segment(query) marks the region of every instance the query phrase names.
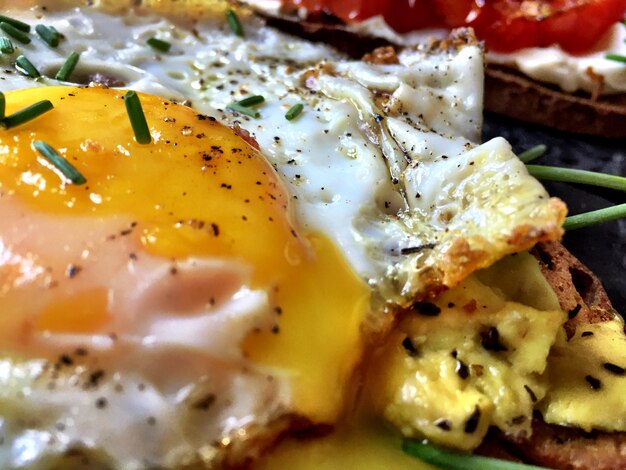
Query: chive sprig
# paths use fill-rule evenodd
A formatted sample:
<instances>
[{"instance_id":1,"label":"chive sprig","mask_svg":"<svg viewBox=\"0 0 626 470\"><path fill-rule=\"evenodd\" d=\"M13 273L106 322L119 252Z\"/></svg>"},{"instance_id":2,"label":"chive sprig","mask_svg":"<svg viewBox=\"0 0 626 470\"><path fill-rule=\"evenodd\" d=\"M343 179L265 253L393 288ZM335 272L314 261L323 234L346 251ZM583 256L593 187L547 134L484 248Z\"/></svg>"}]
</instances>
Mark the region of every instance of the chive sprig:
<instances>
[{"instance_id":1,"label":"chive sprig","mask_svg":"<svg viewBox=\"0 0 626 470\"><path fill-rule=\"evenodd\" d=\"M159 39L155 37L151 37L146 41L149 46L156 50L160 52L166 53L169 52L172 44L164 40Z\"/></svg>"},{"instance_id":2,"label":"chive sprig","mask_svg":"<svg viewBox=\"0 0 626 470\"><path fill-rule=\"evenodd\" d=\"M21 55L16 58L15 63L16 68L23 74L29 77L33 78L37 78L41 76L40 72L38 70L24 55Z\"/></svg>"},{"instance_id":3,"label":"chive sprig","mask_svg":"<svg viewBox=\"0 0 626 470\"><path fill-rule=\"evenodd\" d=\"M232 31L236 35L240 37L244 37L245 33L243 27L236 14L231 8L226 11L226 18L229 25Z\"/></svg>"},{"instance_id":4,"label":"chive sprig","mask_svg":"<svg viewBox=\"0 0 626 470\"><path fill-rule=\"evenodd\" d=\"M58 81L68 81L76 66L80 58L80 54L74 51L68 57L62 66L57 73L55 77Z\"/></svg>"},{"instance_id":5,"label":"chive sprig","mask_svg":"<svg viewBox=\"0 0 626 470\"><path fill-rule=\"evenodd\" d=\"M51 146L45 142L40 140L33 141L33 147L51 164L71 183L77 185L85 184L87 180L73 165L62 156Z\"/></svg>"},{"instance_id":6,"label":"chive sprig","mask_svg":"<svg viewBox=\"0 0 626 470\"><path fill-rule=\"evenodd\" d=\"M547 470L541 467L487 457L448 451L429 445L407 439L402 442L402 451L425 462L448 470Z\"/></svg>"},{"instance_id":7,"label":"chive sprig","mask_svg":"<svg viewBox=\"0 0 626 470\"><path fill-rule=\"evenodd\" d=\"M54 108L52 104L49 100L42 100L3 118L0 122L0 127L7 129L9 129L17 126L34 119L39 116Z\"/></svg>"},{"instance_id":8,"label":"chive sprig","mask_svg":"<svg viewBox=\"0 0 626 470\"><path fill-rule=\"evenodd\" d=\"M612 53L606 53L605 56L606 59L619 62L626 63L626 56L618 54Z\"/></svg>"},{"instance_id":9,"label":"chive sprig","mask_svg":"<svg viewBox=\"0 0 626 470\"><path fill-rule=\"evenodd\" d=\"M135 140L140 144L149 144L151 141L151 136L143 109L139 97L135 91L128 91L124 96L124 100L129 120L135 136Z\"/></svg>"},{"instance_id":10,"label":"chive sprig","mask_svg":"<svg viewBox=\"0 0 626 470\"><path fill-rule=\"evenodd\" d=\"M626 203L618 205L567 217L562 227L566 230L574 230L583 228L601 223L612 221L626 217Z\"/></svg>"},{"instance_id":11,"label":"chive sprig","mask_svg":"<svg viewBox=\"0 0 626 470\"><path fill-rule=\"evenodd\" d=\"M261 114L258 110L252 108L251 106L257 106L265 101L264 97L260 95L253 95L251 96L230 104L225 107L232 111L249 116L255 118L260 118Z\"/></svg>"},{"instance_id":12,"label":"chive sprig","mask_svg":"<svg viewBox=\"0 0 626 470\"><path fill-rule=\"evenodd\" d=\"M302 112L304 107L302 103L297 103L290 108L285 115L285 118L290 121L294 119L299 116Z\"/></svg>"},{"instance_id":13,"label":"chive sprig","mask_svg":"<svg viewBox=\"0 0 626 470\"><path fill-rule=\"evenodd\" d=\"M0 15L0 22L2 22L10 25L16 29L17 29L26 33L30 32L31 26L21 21L4 15Z\"/></svg>"},{"instance_id":14,"label":"chive sprig","mask_svg":"<svg viewBox=\"0 0 626 470\"><path fill-rule=\"evenodd\" d=\"M13 44L9 38L4 37L0 37L0 52L4 53L5 54L11 54L14 52L14 48Z\"/></svg>"},{"instance_id":15,"label":"chive sprig","mask_svg":"<svg viewBox=\"0 0 626 470\"><path fill-rule=\"evenodd\" d=\"M527 163L535 160L544 155L547 149L547 146L543 144L539 144L524 151L517 156L522 162Z\"/></svg>"},{"instance_id":16,"label":"chive sprig","mask_svg":"<svg viewBox=\"0 0 626 470\"><path fill-rule=\"evenodd\" d=\"M57 47L59 43L60 39L59 33L53 28L42 24L38 24L35 28L35 30L40 37L51 47Z\"/></svg>"},{"instance_id":17,"label":"chive sprig","mask_svg":"<svg viewBox=\"0 0 626 470\"><path fill-rule=\"evenodd\" d=\"M27 34L8 23L0 22L0 29L7 34L16 40L23 44L29 44L31 41L30 37Z\"/></svg>"},{"instance_id":18,"label":"chive sprig","mask_svg":"<svg viewBox=\"0 0 626 470\"><path fill-rule=\"evenodd\" d=\"M527 165L526 167L531 175L541 180L582 184L607 188L622 191L626 191L626 178L619 176L583 170L557 167L538 165Z\"/></svg>"}]
</instances>

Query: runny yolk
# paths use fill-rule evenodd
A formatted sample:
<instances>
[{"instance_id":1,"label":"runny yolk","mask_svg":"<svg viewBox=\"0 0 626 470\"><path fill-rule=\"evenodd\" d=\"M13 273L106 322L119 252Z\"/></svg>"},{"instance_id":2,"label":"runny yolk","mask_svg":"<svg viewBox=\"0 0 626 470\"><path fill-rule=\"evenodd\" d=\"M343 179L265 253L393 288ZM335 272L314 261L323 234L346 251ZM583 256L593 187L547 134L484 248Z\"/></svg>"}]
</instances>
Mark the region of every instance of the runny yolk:
<instances>
[{"instance_id":1,"label":"runny yolk","mask_svg":"<svg viewBox=\"0 0 626 470\"><path fill-rule=\"evenodd\" d=\"M293 399L298 409L317 420L332 419L338 412L350 370L359 356L360 342L359 328L368 310L369 289L350 269L339 251L324 235L298 232L289 214L287 194L270 165L234 131L191 109L154 96L140 95L153 140L147 145L136 144L123 100L124 91L98 88L45 87L6 93L7 115L45 98L50 100L55 108L36 119L9 130L0 130L0 192L41 213L95 219L121 215L133 219L132 234L146 251L168 260L192 257L216 257L241 261L252 267L252 288L266 290L276 311L276 326L270 331L252 332L243 346L246 355L257 362L281 368L291 376ZM77 293L68 298L60 298L36 313L36 327L54 332L106 333L107 318L116 314L106 308L106 290L95 293ZM41 156L32 146L34 140L46 141L70 162L88 179L85 185L70 185L41 161ZM0 313L8 308L0 297Z\"/></svg>"}]
</instances>

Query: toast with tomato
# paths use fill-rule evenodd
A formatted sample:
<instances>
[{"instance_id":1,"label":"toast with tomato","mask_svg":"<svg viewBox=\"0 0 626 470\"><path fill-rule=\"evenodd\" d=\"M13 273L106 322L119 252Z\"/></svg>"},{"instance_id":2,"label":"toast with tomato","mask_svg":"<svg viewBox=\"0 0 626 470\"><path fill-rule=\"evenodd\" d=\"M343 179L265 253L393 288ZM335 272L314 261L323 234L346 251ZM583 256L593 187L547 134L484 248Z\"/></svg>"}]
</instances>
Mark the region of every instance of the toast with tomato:
<instances>
[{"instance_id":1,"label":"toast with tomato","mask_svg":"<svg viewBox=\"0 0 626 470\"><path fill-rule=\"evenodd\" d=\"M283 23L286 18L299 18L298 24L290 26L321 40L330 41L354 54L365 51L367 47L384 43L401 46L424 40L429 35L445 35L451 28L472 27L478 38L485 42L487 61L485 95L485 110L570 132L616 138L626 138L626 25L622 23L626 12L626 0L420 0L283 0L263 3L279 4ZM362 37L356 44L353 38L355 33Z\"/></svg>"}]
</instances>

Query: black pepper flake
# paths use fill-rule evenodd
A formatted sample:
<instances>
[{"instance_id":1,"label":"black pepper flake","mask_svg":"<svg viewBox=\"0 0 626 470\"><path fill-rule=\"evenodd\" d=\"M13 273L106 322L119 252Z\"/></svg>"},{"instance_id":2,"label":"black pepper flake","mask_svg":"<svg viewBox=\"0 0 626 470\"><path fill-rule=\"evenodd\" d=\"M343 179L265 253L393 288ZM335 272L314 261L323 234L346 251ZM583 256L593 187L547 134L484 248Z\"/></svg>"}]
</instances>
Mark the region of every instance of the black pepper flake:
<instances>
[{"instance_id":1,"label":"black pepper flake","mask_svg":"<svg viewBox=\"0 0 626 470\"><path fill-rule=\"evenodd\" d=\"M436 316L440 314L441 310L438 306L433 303L429 302L415 302L412 307L415 312L425 316Z\"/></svg>"},{"instance_id":2,"label":"black pepper flake","mask_svg":"<svg viewBox=\"0 0 626 470\"><path fill-rule=\"evenodd\" d=\"M191 406L192 408L204 411L208 410L215 401L216 397L214 393L210 393L200 398L192 403Z\"/></svg>"},{"instance_id":3,"label":"black pepper flake","mask_svg":"<svg viewBox=\"0 0 626 470\"><path fill-rule=\"evenodd\" d=\"M433 249L437 246L436 245L435 243L430 243L418 246L401 248L400 253L403 255L407 255L421 252L422 251L429 249Z\"/></svg>"},{"instance_id":4,"label":"black pepper flake","mask_svg":"<svg viewBox=\"0 0 626 470\"><path fill-rule=\"evenodd\" d=\"M571 319L575 318L582 308L580 304L577 304L575 307L568 312L568 318Z\"/></svg>"},{"instance_id":5,"label":"black pepper flake","mask_svg":"<svg viewBox=\"0 0 626 470\"><path fill-rule=\"evenodd\" d=\"M456 361L456 366L455 371L460 378L464 380L466 380L469 376L469 369L467 365L461 360L457 358Z\"/></svg>"},{"instance_id":6,"label":"black pepper flake","mask_svg":"<svg viewBox=\"0 0 626 470\"><path fill-rule=\"evenodd\" d=\"M151 416L147 418L147 424L152 426L156 424L156 418L153 416Z\"/></svg>"},{"instance_id":7,"label":"black pepper flake","mask_svg":"<svg viewBox=\"0 0 626 470\"><path fill-rule=\"evenodd\" d=\"M64 365L69 366L70 366L73 364L73 360L72 359L69 355L65 354L64 354L59 357L59 362Z\"/></svg>"},{"instance_id":8,"label":"black pepper flake","mask_svg":"<svg viewBox=\"0 0 626 470\"><path fill-rule=\"evenodd\" d=\"M616 375L622 376L626 373L626 369L615 364L607 362L603 364L603 368L609 372Z\"/></svg>"},{"instance_id":9,"label":"black pepper flake","mask_svg":"<svg viewBox=\"0 0 626 470\"><path fill-rule=\"evenodd\" d=\"M104 376L105 375L104 371L100 369L95 371L89 375L88 381L86 385L88 387L94 388L98 386L100 381Z\"/></svg>"},{"instance_id":10,"label":"black pepper flake","mask_svg":"<svg viewBox=\"0 0 626 470\"><path fill-rule=\"evenodd\" d=\"M274 308L274 310L277 315L281 315L283 313L282 308L277 306L277 307Z\"/></svg>"},{"instance_id":11,"label":"black pepper flake","mask_svg":"<svg viewBox=\"0 0 626 470\"><path fill-rule=\"evenodd\" d=\"M452 423L449 420L445 419L439 419L433 424L439 428L444 431L450 431L452 427Z\"/></svg>"},{"instance_id":12,"label":"black pepper flake","mask_svg":"<svg viewBox=\"0 0 626 470\"><path fill-rule=\"evenodd\" d=\"M73 279L82 269L80 266L72 264L71 264L67 267L66 271L66 275L69 279Z\"/></svg>"},{"instance_id":13,"label":"black pepper flake","mask_svg":"<svg viewBox=\"0 0 626 470\"><path fill-rule=\"evenodd\" d=\"M481 337L481 345L487 350L497 352L503 351L507 351L509 349L501 343L499 333L496 327L489 327L487 330L481 331L480 335Z\"/></svg>"},{"instance_id":14,"label":"black pepper flake","mask_svg":"<svg viewBox=\"0 0 626 470\"><path fill-rule=\"evenodd\" d=\"M135 253L129 253L129 258L134 261L136 261L138 257L137 256Z\"/></svg>"},{"instance_id":15,"label":"black pepper flake","mask_svg":"<svg viewBox=\"0 0 626 470\"><path fill-rule=\"evenodd\" d=\"M376 113L375 115L374 113L374 118L376 123L380 124L384 119L385 118L381 115Z\"/></svg>"},{"instance_id":16,"label":"black pepper flake","mask_svg":"<svg viewBox=\"0 0 626 470\"><path fill-rule=\"evenodd\" d=\"M524 388L527 392L529 395L532 402L535 403L537 402L537 398L534 392L529 386L525 384L524 387Z\"/></svg>"},{"instance_id":17,"label":"black pepper flake","mask_svg":"<svg viewBox=\"0 0 626 470\"><path fill-rule=\"evenodd\" d=\"M481 415L481 410L477 405L473 412L467 420L464 427L464 432L470 434L475 432L478 426Z\"/></svg>"},{"instance_id":18,"label":"black pepper flake","mask_svg":"<svg viewBox=\"0 0 626 470\"><path fill-rule=\"evenodd\" d=\"M600 380L590 375L585 375L585 379L590 386L593 390L598 390L601 388L602 384Z\"/></svg>"},{"instance_id":19,"label":"black pepper flake","mask_svg":"<svg viewBox=\"0 0 626 470\"><path fill-rule=\"evenodd\" d=\"M447 305L448 308L454 308L455 306L456 305L452 302L449 302Z\"/></svg>"},{"instance_id":20,"label":"black pepper flake","mask_svg":"<svg viewBox=\"0 0 626 470\"><path fill-rule=\"evenodd\" d=\"M95 403L96 408L101 409L105 408L108 404L108 402L105 397L101 397L97 399Z\"/></svg>"},{"instance_id":21,"label":"black pepper flake","mask_svg":"<svg viewBox=\"0 0 626 470\"><path fill-rule=\"evenodd\" d=\"M278 334L280 331L280 329L278 325L274 325L273 327L272 325L271 332L274 334Z\"/></svg>"},{"instance_id":22,"label":"black pepper flake","mask_svg":"<svg viewBox=\"0 0 626 470\"><path fill-rule=\"evenodd\" d=\"M412 357L416 357L418 353L418 352L410 337L406 336L402 342L402 344L403 348L407 351L408 355Z\"/></svg>"},{"instance_id":23,"label":"black pepper flake","mask_svg":"<svg viewBox=\"0 0 626 470\"><path fill-rule=\"evenodd\" d=\"M520 415L511 419L511 421L513 425L519 425L523 423L526 419L526 416L522 415Z\"/></svg>"},{"instance_id":24,"label":"black pepper flake","mask_svg":"<svg viewBox=\"0 0 626 470\"><path fill-rule=\"evenodd\" d=\"M82 348L80 347L75 350L75 354L78 356L86 356L88 352L87 351L85 348Z\"/></svg>"},{"instance_id":25,"label":"black pepper flake","mask_svg":"<svg viewBox=\"0 0 626 470\"><path fill-rule=\"evenodd\" d=\"M212 223L211 226L214 236L219 236L220 230L218 225L214 223Z\"/></svg>"},{"instance_id":26,"label":"black pepper flake","mask_svg":"<svg viewBox=\"0 0 626 470\"><path fill-rule=\"evenodd\" d=\"M581 337L589 337L594 335L594 333L590 331L586 331L581 333Z\"/></svg>"}]
</instances>

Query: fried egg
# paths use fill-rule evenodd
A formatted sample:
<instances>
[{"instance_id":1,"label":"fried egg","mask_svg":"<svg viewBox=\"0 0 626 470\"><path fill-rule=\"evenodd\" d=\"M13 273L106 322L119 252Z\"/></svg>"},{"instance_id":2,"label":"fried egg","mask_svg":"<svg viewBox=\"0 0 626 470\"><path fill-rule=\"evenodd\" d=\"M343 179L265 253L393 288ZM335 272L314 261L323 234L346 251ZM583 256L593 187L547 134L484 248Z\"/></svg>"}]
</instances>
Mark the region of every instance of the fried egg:
<instances>
[{"instance_id":1,"label":"fried egg","mask_svg":"<svg viewBox=\"0 0 626 470\"><path fill-rule=\"evenodd\" d=\"M223 8L202 9L192 2L185 13L166 6L112 13L108 9L74 8L61 3L6 9L5 14L29 23L50 25L62 35L59 47L51 48L37 37L4 56L0 79L9 115L41 100L50 100L54 109L18 127L0 130L0 215L11 223L0 226L0 345L0 406L2 439L7 452L0 453L0 466L19 468L87 456L94 465L127 468L240 465L254 458L286 429L336 423L354 384L350 380L370 336L387 331L395 309L459 284L470 273L539 241L560 237L565 208L528 175L503 138L478 145L481 119L482 51L468 36L459 35L441 49L418 48L401 53L396 63L383 65L348 60L330 48L283 35L242 12L244 36L232 33L225 20ZM153 141L137 144L123 103L125 89L138 90ZM40 155L33 142L48 142L88 180L84 185L72 184ZM228 105L252 95L264 96L254 118L230 110ZM78 67L67 83L52 78L72 51L81 52ZM22 53L44 76L37 80L21 75L12 63ZM145 42L154 37L170 42L170 52L154 51ZM284 115L295 104L303 104L303 113L289 121ZM76 85L105 80L116 87Z\"/></svg>"}]
</instances>

